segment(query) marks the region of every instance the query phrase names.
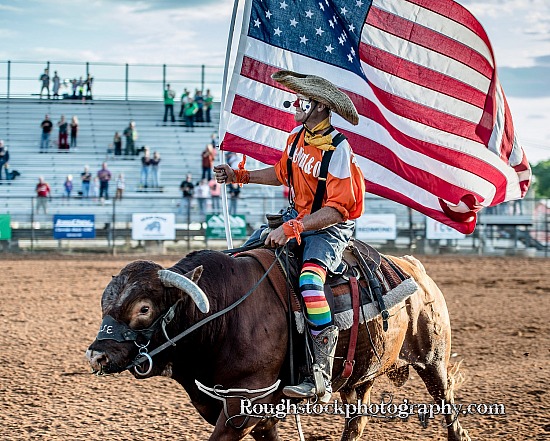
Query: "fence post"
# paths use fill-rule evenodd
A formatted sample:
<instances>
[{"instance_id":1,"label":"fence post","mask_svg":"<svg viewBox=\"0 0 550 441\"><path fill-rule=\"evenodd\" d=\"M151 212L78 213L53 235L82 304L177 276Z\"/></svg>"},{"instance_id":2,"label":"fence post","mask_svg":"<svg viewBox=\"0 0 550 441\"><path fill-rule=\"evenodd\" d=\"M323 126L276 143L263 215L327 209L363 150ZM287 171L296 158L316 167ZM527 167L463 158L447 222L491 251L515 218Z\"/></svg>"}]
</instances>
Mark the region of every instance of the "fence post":
<instances>
[{"instance_id":1,"label":"fence post","mask_svg":"<svg viewBox=\"0 0 550 441\"><path fill-rule=\"evenodd\" d=\"M548 203L544 203L545 215L544 220L545 218L545 257L548 257L549 239L549 210L547 204Z\"/></svg>"},{"instance_id":2,"label":"fence post","mask_svg":"<svg viewBox=\"0 0 550 441\"><path fill-rule=\"evenodd\" d=\"M86 62L86 78L88 78L89 74L89 62Z\"/></svg>"},{"instance_id":3,"label":"fence post","mask_svg":"<svg viewBox=\"0 0 550 441\"><path fill-rule=\"evenodd\" d=\"M190 251L191 249L191 232L190 228L191 218L191 197L188 198L187 209L187 250Z\"/></svg>"},{"instance_id":4,"label":"fence post","mask_svg":"<svg viewBox=\"0 0 550 441\"><path fill-rule=\"evenodd\" d=\"M116 228L115 224L116 220L116 198L117 197L113 198L113 208L112 215L111 230L112 248L111 253L113 256L116 255L116 249L115 245L116 237Z\"/></svg>"},{"instance_id":5,"label":"fence post","mask_svg":"<svg viewBox=\"0 0 550 441\"><path fill-rule=\"evenodd\" d=\"M166 88L166 64L163 64L162 67L162 90L164 91Z\"/></svg>"},{"instance_id":6,"label":"fence post","mask_svg":"<svg viewBox=\"0 0 550 441\"><path fill-rule=\"evenodd\" d=\"M204 96L205 86L205 64L201 65L201 90Z\"/></svg>"},{"instance_id":7,"label":"fence post","mask_svg":"<svg viewBox=\"0 0 550 441\"><path fill-rule=\"evenodd\" d=\"M34 231L34 205L35 207L34 201L34 197L31 197L31 252L33 252L34 248L34 240L35 236Z\"/></svg>"},{"instance_id":8,"label":"fence post","mask_svg":"<svg viewBox=\"0 0 550 441\"><path fill-rule=\"evenodd\" d=\"M128 101L128 92L129 74L129 66L127 62L125 65L125 100Z\"/></svg>"},{"instance_id":9,"label":"fence post","mask_svg":"<svg viewBox=\"0 0 550 441\"><path fill-rule=\"evenodd\" d=\"M10 89L11 71L11 62L9 59L7 62L7 97L9 100L10 96Z\"/></svg>"}]
</instances>

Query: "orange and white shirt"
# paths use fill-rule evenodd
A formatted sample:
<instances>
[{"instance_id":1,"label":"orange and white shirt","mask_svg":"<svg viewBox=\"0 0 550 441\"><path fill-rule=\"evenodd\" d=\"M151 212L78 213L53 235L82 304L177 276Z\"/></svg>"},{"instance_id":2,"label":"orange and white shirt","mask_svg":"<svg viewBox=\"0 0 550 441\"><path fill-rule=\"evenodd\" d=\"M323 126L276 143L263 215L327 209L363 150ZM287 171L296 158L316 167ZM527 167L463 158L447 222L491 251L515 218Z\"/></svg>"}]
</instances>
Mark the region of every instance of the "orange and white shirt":
<instances>
[{"instance_id":1,"label":"orange and white shirt","mask_svg":"<svg viewBox=\"0 0 550 441\"><path fill-rule=\"evenodd\" d=\"M344 221L360 217L364 212L363 199L365 190L364 177L357 163L356 159L348 142L344 140L336 148L329 163L325 195L321 207L329 206L340 212ZM292 167L292 193L296 209L299 214L305 209L310 213L314 199L324 151L314 146L305 144L303 131L300 136L294 153ZM295 139L299 134L302 126L298 126L291 133L287 141L287 145L280 160L275 166L275 170L278 180L283 184L288 185L287 161ZM339 131L334 130L331 133L333 140Z\"/></svg>"}]
</instances>

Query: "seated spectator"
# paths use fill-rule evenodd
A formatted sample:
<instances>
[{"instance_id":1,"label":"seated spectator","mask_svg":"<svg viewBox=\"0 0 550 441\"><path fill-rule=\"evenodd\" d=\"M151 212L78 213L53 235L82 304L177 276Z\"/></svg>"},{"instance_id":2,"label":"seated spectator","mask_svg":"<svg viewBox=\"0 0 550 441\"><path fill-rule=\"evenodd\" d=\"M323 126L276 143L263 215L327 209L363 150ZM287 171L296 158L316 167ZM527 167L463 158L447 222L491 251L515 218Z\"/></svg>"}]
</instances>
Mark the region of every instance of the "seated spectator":
<instances>
[{"instance_id":1,"label":"seated spectator","mask_svg":"<svg viewBox=\"0 0 550 441\"><path fill-rule=\"evenodd\" d=\"M6 180L10 180L11 176L8 175L8 170L7 166L9 161L9 153L7 148L5 145L3 140L0 140L0 180L2 180L2 176L4 172L6 178Z\"/></svg>"}]
</instances>

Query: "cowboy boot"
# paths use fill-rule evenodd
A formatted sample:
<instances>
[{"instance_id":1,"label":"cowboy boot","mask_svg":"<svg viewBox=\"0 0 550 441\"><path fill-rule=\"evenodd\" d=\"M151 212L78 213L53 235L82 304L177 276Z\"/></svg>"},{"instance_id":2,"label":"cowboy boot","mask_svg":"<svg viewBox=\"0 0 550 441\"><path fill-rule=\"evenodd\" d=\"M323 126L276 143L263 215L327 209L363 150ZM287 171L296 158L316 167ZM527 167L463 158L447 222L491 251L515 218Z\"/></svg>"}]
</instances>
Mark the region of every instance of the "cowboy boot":
<instances>
[{"instance_id":1,"label":"cowboy boot","mask_svg":"<svg viewBox=\"0 0 550 441\"><path fill-rule=\"evenodd\" d=\"M330 400L332 392L331 384L333 361L337 343L339 329L335 326L331 326L326 328L319 334L313 338L313 353L314 357L313 376L309 376L300 384L292 386L287 386L282 390L286 396L294 398L313 398L316 394L320 401L325 403Z\"/></svg>"}]
</instances>

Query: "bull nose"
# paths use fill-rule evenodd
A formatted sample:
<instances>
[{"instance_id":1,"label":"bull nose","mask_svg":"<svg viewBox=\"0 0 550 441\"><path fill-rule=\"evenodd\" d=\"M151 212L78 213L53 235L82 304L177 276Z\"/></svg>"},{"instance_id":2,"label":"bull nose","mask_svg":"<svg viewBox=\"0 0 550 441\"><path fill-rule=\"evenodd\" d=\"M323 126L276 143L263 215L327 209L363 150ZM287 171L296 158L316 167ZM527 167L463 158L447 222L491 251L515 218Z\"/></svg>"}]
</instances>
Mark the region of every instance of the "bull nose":
<instances>
[{"instance_id":1,"label":"bull nose","mask_svg":"<svg viewBox=\"0 0 550 441\"><path fill-rule=\"evenodd\" d=\"M86 357L90 365L94 371L101 371L103 367L107 365L109 361L108 357L104 352L88 349L86 352Z\"/></svg>"}]
</instances>

